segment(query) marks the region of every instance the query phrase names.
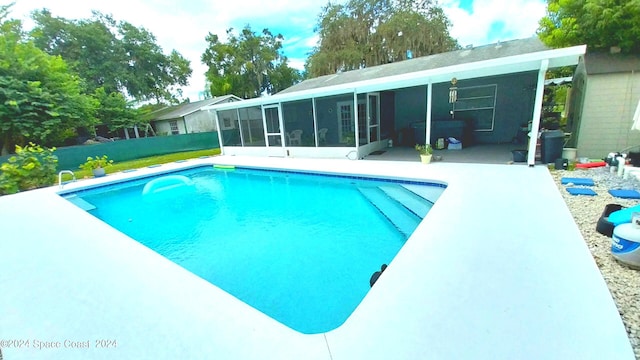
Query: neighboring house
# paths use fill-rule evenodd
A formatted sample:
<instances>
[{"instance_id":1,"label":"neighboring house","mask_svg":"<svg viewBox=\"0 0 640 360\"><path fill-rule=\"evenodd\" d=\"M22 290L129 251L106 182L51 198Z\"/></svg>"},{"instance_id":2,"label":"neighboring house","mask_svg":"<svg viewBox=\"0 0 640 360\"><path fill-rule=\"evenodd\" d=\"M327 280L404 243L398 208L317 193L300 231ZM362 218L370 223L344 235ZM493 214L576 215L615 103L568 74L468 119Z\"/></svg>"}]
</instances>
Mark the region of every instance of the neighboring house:
<instances>
[{"instance_id":1,"label":"neighboring house","mask_svg":"<svg viewBox=\"0 0 640 360\"><path fill-rule=\"evenodd\" d=\"M235 95L227 95L209 99L167 107L156 111L150 114L151 122L157 134L173 135L206 132L216 131L217 129L213 115L206 111L199 111L204 107L212 105L232 102L243 100Z\"/></svg>"},{"instance_id":2,"label":"neighboring house","mask_svg":"<svg viewBox=\"0 0 640 360\"><path fill-rule=\"evenodd\" d=\"M434 143L437 138L453 136L463 140L463 146L512 142L531 121L534 134L538 132L546 70L553 68L576 65L586 49L586 45L550 50L536 37L465 49L309 79L272 96L246 100L231 104L220 104L205 108L215 113L221 126L219 134L223 154L250 154L270 156L319 157L358 159L387 146L390 140L399 145L409 146L426 142ZM528 164L533 165L535 161L535 151L529 151ZM521 146L535 149L536 138Z\"/></svg>"},{"instance_id":3,"label":"neighboring house","mask_svg":"<svg viewBox=\"0 0 640 360\"><path fill-rule=\"evenodd\" d=\"M605 53L587 53L579 63L574 75L570 111L568 115L567 124L572 134L569 145L577 148L578 157L601 158L606 157L608 153L622 151L636 146L635 152L640 146L640 131L631 130L633 115L640 99L640 55L629 55Z\"/></svg>"}]
</instances>

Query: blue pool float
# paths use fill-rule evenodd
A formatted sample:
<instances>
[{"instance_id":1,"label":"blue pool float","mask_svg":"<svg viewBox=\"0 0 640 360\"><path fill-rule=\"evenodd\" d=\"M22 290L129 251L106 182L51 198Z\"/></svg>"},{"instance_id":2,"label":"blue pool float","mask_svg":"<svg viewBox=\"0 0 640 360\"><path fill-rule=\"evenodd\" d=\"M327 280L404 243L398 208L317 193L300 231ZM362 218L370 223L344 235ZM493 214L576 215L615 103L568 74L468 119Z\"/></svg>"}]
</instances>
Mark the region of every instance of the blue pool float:
<instances>
[{"instance_id":1,"label":"blue pool float","mask_svg":"<svg viewBox=\"0 0 640 360\"><path fill-rule=\"evenodd\" d=\"M607 220L612 223L616 226L625 223L630 223L633 212L640 212L640 204L632 207L627 208L616 211L610 214Z\"/></svg>"}]
</instances>

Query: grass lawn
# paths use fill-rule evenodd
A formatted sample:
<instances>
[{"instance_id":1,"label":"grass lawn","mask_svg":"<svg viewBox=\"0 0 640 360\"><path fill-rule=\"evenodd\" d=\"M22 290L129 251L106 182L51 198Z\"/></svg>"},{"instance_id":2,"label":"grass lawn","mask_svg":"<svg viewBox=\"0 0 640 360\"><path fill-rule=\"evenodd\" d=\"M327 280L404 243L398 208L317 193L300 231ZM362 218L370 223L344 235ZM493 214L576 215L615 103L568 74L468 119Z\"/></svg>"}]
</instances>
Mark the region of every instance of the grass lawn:
<instances>
[{"instance_id":1,"label":"grass lawn","mask_svg":"<svg viewBox=\"0 0 640 360\"><path fill-rule=\"evenodd\" d=\"M180 160L185 160L197 158L204 156L213 156L221 154L219 148L214 149L210 149L175 153L150 157L115 163L111 166L105 168L107 174L130 169L134 169L146 167L152 165L174 162ZM74 169L73 171L77 179L80 179L93 177L91 170ZM63 174L63 181L73 180L70 174Z\"/></svg>"}]
</instances>

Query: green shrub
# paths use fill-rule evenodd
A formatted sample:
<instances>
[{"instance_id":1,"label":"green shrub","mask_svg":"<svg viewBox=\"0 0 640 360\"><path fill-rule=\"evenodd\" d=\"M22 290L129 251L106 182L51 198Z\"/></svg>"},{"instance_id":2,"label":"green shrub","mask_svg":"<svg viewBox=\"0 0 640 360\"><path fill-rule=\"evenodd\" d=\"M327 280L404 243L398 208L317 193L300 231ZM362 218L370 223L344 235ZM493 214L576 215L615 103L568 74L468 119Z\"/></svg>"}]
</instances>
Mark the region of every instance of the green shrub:
<instances>
[{"instance_id":1,"label":"green shrub","mask_svg":"<svg viewBox=\"0 0 640 360\"><path fill-rule=\"evenodd\" d=\"M92 170L100 168L105 168L105 167L113 165L113 160L109 160L106 154L101 157L95 156L95 158L91 157L87 157L87 161L79 166L80 169L85 170Z\"/></svg>"},{"instance_id":2,"label":"green shrub","mask_svg":"<svg viewBox=\"0 0 640 360\"><path fill-rule=\"evenodd\" d=\"M16 146L16 152L15 156L10 157L8 161L0 166L0 195L12 194L21 191L42 187L49 186L55 182L56 176L57 156L53 155L55 148L45 148L30 142L26 147Z\"/></svg>"}]
</instances>

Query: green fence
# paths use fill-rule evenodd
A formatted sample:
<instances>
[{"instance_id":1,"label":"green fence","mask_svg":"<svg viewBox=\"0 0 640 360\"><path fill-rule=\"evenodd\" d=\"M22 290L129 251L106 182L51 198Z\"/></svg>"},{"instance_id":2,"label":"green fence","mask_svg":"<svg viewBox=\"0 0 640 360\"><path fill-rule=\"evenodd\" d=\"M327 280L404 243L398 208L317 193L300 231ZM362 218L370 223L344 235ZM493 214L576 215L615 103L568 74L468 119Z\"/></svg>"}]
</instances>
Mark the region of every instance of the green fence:
<instances>
[{"instance_id":1,"label":"green fence","mask_svg":"<svg viewBox=\"0 0 640 360\"><path fill-rule=\"evenodd\" d=\"M92 156L99 156L106 155L115 162L127 161L141 158L178 152L202 150L208 149L219 148L218 136L216 132L207 132L201 133L144 138L125 140L119 140L113 142L57 148L54 153L58 158L58 170L68 169L73 170L77 169L79 165L85 162L87 157ZM6 162L10 156L1 156L0 163Z\"/></svg>"}]
</instances>

